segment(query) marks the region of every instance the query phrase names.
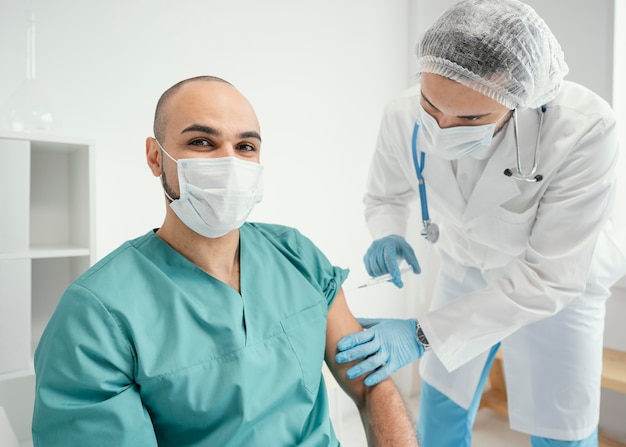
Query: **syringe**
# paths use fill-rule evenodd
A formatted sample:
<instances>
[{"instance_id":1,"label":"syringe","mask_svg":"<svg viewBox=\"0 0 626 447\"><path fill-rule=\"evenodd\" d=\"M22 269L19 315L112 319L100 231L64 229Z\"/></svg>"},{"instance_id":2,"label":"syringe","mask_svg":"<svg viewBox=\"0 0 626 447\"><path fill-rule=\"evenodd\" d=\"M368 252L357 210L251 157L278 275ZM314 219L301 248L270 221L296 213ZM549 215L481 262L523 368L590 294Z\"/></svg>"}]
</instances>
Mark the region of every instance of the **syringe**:
<instances>
[{"instance_id":1,"label":"syringe","mask_svg":"<svg viewBox=\"0 0 626 447\"><path fill-rule=\"evenodd\" d=\"M391 274L388 273L377 277L372 278L366 282L350 290L360 289L376 285L385 282L390 281L392 278ZM405 273L414 271L409 265L404 267L400 268L400 274L402 275Z\"/></svg>"}]
</instances>

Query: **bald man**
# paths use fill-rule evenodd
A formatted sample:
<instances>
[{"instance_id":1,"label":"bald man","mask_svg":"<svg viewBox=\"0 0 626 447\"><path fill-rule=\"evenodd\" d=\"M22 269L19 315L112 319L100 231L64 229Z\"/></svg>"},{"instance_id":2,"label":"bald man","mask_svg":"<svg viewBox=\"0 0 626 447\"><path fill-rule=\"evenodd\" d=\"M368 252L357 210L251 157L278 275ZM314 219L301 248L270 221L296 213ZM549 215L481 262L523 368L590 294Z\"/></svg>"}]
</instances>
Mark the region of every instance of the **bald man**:
<instances>
[{"instance_id":1,"label":"bald man","mask_svg":"<svg viewBox=\"0 0 626 447\"><path fill-rule=\"evenodd\" d=\"M310 240L291 227L245 222L250 212L262 198L261 131L256 115L248 100L226 80L205 76L183 80L166 91L157 103L153 137L146 138L146 159L153 174L161 179L166 205L165 219L161 227L124 244L92 267L66 290L43 335L35 355L37 388L33 425L34 446L339 446L329 418L328 399L321 371L323 360L360 410L369 446L417 446L412 426L396 387L389 379L372 388L344 378L350 365L335 363L337 342L345 335L362 329L347 307L341 285L349 272L331 264Z\"/></svg>"}]
</instances>

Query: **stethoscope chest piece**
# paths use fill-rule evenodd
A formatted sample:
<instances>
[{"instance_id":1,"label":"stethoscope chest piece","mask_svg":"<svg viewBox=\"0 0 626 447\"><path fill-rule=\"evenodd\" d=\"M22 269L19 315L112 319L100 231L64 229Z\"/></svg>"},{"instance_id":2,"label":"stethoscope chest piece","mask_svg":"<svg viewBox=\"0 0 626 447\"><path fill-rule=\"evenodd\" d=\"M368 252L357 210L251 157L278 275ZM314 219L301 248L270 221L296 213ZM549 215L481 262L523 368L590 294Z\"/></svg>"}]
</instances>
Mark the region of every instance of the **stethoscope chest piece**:
<instances>
[{"instance_id":1,"label":"stethoscope chest piece","mask_svg":"<svg viewBox=\"0 0 626 447\"><path fill-rule=\"evenodd\" d=\"M425 239L431 243L437 242L439 235L439 228L437 224L429 221L424 222L424 227L421 234Z\"/></svg>"}]
</instances>

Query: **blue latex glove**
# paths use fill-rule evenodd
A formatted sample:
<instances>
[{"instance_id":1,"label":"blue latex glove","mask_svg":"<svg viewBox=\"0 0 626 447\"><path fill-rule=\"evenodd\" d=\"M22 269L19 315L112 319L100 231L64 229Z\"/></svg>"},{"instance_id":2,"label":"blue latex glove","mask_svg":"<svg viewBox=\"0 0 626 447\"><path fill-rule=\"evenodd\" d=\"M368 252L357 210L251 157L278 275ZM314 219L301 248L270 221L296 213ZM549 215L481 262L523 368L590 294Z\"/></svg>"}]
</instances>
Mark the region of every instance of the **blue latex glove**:
<instances>
[{"instance_id":1,"label":"blue latex glove","mask_svg":"<svg viewBox=\"0 0 626 447\"><path fill-rule=\"evenodd\" d=\"M416 322L412 319L403 320L395 319L357 319L366 330L348 335L340 340L338 344L339 353L335 356L338 363L345 363L363 358L366 359L347 370L347 378L353 379L374 370L364 381L365 386L375 385L402 367L423 356L424 349L421 343L417 340L416 331Z\"/></svg>"},{"instance_id":2,"label":"blue latex glove","mask_svg":"<svg viewBox=\"0 0 626 447\"><path fill-rule=\"evenodd\" d=\"M413 249L402 236L395 235L391 235L376 240L371 244L366 253L363 260L368 274L373 277L377 277L388 273L391 274L393 284L400 288L403 287L400 270L398 264L398 257L405 259L416 274L421 272L419 264Z\"/></svg>"}]
</instances>

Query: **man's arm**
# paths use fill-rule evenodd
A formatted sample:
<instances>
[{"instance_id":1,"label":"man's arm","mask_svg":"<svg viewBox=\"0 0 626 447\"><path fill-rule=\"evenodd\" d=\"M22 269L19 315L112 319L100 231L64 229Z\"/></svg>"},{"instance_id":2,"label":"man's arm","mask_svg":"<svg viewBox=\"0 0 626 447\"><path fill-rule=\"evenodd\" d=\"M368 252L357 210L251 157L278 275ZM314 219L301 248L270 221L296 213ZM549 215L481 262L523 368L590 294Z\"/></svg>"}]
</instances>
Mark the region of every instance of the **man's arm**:
<instances>
[{"instance_id":1,"label":"man's arm","mask_svg":"<svg viewBox=\"0 0 626 447\"><path fill-rule=\"evenodd\" d=\"M337 353L337 344L341 338L348 334L362 330L358 322L349 310L342 290L340 289L328 313L325 360L331 372L341 387L354 401L360 413L369 446L374 447L390 446L397 447L408 447L417 446L417 441L413 427L403 401L397 389L391 379L387 379L372 387L366 387L361 379L348 380L345 373L355 362L340 364L334 360Z\"/></svg>"},{"instance_id":2,"label":"man's arm","mask_svg":"<svg viewBox=\"0 0 626 447\"><path fill-rule=\"evenodd\" d=\"M36 390L32 429L34 446L57 447L109 446L124 447L156 447L157 443L151 419L144 406L132 376L132 356L129 345L118 333L118 326L106 309L91 293L81 286L72 285L61 299L43 335L35 354Z\"/></svg>"}]
</instances>

